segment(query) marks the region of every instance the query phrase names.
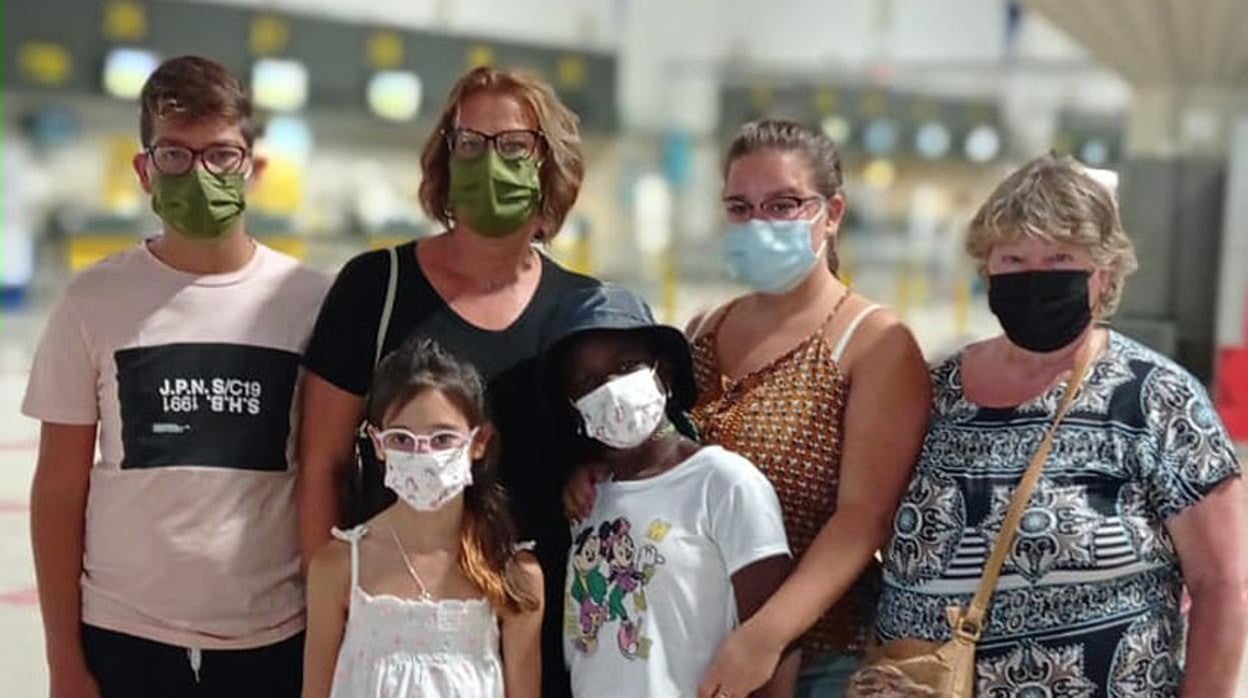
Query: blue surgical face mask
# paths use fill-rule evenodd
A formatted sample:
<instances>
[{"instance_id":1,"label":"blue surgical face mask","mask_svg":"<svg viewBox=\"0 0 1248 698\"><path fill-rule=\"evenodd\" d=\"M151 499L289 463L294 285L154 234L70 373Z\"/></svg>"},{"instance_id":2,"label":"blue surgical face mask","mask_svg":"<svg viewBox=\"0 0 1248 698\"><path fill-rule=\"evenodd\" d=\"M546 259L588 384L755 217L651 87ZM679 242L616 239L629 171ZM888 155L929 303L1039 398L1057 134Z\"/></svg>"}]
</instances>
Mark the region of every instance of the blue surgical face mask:
<instances>
[{"instance_id":1,"label":"blue surgical face mask","mask_svg":"<svg viewBox=\"0 0 1248 698\"><path fill-rule=\"evenodd\" d=\"M729 224L723 243L723 251L734 279L760 292L771 294L783 294L798 286L814 268L827 242L825 238L818 250L811 250L812 229L824 217L825 207L814 218L785 221L758 219Z\"/></svg>"}]
</instances>

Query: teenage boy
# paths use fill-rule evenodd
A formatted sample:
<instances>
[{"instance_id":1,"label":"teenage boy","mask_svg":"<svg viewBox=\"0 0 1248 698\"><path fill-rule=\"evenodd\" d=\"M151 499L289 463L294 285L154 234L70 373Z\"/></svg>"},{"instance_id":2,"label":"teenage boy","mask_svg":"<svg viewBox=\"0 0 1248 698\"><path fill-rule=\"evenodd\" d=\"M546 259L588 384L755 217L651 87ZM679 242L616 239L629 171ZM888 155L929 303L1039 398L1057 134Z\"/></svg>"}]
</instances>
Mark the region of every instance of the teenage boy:
<instances>
[{"instance_id":1,"label":"teenage boy","mask_svg":"<svg viewBox=\"0 0 1248 698\"><path fill-rule=\"evenodd\" d=\"M304 605L294 499L293 418L301 355L329 280L248 237L244 225L245 191L264 169L256 155L250 100L238 79L211 59L183 57L164 62L149 78L141 94L141 151L132 161L142 187L163 224L163 233L101 262L74 278L52 312L32 368L22 412L43 422L32 496L32 539L53 696L170 696L298 697L300 689Z\"/></svg>"}]
</instances>

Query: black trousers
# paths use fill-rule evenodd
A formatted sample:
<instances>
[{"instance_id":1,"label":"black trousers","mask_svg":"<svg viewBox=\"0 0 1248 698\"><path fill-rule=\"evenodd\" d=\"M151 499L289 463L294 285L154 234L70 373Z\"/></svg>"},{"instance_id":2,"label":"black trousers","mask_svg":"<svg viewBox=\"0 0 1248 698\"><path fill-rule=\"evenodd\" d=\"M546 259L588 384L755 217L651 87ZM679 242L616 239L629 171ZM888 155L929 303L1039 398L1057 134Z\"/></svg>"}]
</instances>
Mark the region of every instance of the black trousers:
<instances>
[{"instance_id":1,"label":"black trousers","mask_svg":"<svg viewBox=\"0 0 1248 698\"><path fill-rule=\"evenodd\" d=\"M299 698L302 685L303 633L273 645L245 650L205 650L198 652L84 624L81 631L88 667L99 684L103 698Z\"/></svg>"}]
</instances>

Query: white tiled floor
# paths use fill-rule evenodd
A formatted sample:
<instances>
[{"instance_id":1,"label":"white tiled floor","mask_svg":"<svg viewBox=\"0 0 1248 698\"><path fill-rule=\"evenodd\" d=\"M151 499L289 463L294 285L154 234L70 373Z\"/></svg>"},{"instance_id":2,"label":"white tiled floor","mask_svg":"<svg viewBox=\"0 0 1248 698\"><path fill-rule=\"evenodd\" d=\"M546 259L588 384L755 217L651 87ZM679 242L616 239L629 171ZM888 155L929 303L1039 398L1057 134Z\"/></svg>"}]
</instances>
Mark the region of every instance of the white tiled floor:
<instances>
[{"instance_id":1,"label":"white tiled floor","mask_svg":"<svg viewBox=\"0 0 1248 698\"><path fill-rule=\"evenodd\" d=\"M38 436L38 424L19 415L19 404L24 388L30 350L42 319L29 315L6 315L0 321L0 415L5 415L0 421L0 694L17 698L47 695L42 633L34 588L34 573L29 540L28 495Z\"/></svg>"}]
</instances>

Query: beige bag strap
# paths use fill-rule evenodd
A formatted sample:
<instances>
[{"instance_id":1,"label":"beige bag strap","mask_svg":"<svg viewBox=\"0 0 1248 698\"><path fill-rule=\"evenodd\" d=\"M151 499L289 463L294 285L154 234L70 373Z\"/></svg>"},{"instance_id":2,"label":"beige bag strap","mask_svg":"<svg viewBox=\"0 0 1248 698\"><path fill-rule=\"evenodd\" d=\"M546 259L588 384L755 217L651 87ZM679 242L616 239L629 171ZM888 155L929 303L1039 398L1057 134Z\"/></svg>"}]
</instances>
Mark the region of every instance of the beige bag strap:
<instances>
[{"instance_id":1,"label":"beige bag strap","mask_svg":"<svg viewBox=\"0 0 1248 698\"><path fill-rule=\"evenodd\" d=\"M386 341L396 299L399 274L399 261L397 248L388 246L387 251L389 259L389 274L376 337L374 363L372 368L375 371L383 357L383 348ZM362 439L368 438L368 425L367 420L362 420L357 428L357 436Z\"/></svg>"},{"instance_id":2,"label":"beige bag strap","mask_svg":"<svg viewBox=\"0 0 1248 698\"><path fill-rule=\"evenodd\" d=\"M1066 390L1055 414L1054 420L1020 480L983 573L980 583L969 607L960 617L951 618L955 633L977 641L982 633L990 602L995 590L1002 567L1015 539L1019 525L1050 454L1056 432L1072 405L1084 382L1087 372L1096 353L1094 342L1081 358L1070 378Z\"/></svg>"},{"instance_id":3,"label":"beige bag strap","mask_svg":"<svg viewBox=\"0 0 1248 698\"><path fill-rule=\"evenodd\" d=\"M376 338L374 368L380 363L383 355L383 347L386 340L397 293L397 286L399 271L399 261L396 247L388 247L387 251L389 259L389 271L385 297L382 308L378 330Z\"/></svg>"}]
</instances>

